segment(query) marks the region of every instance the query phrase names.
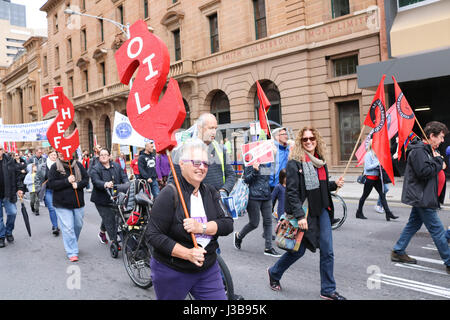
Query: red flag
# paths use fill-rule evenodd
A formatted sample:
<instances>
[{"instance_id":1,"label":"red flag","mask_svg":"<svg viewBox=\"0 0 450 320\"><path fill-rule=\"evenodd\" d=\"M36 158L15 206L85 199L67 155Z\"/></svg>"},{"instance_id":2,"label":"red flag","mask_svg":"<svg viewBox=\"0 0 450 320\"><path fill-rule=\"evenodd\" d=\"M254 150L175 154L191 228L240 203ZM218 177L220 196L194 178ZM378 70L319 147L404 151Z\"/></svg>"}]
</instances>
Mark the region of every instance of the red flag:
<instances>
[{"instance_id":1,"label":"red flag","mask_svg":"<svg viewBox=\"0 0 450 320\"><path fill-rule=\"evenodd\" d=\"M376 155L381 165L388 175L394 185L394 179L393 168L388 135L387 120L385 105L384 80L387 75L383 75L365 120L363 124L373 128L372 141L372 148Z\"/></svg>"},{"instance_id":2,"label":"red flag","mask_svg":"<svg viewBox=\"0 0 450 320\"><path fill-rule=\"evenodd\" d=\"M399 136L398 151L398 158L401 159L401 152L402 142L406 140L410 134L414 126L415 118L414 112L412 110L409 104L399 86L395 78L392 76L394 82L395 94L396 102L395 102L398 115L398 132Z\"/></svg>"},{"instance_id":3,"label":"red flag","mask_svg":"<svg viewBox=\"0 0 450 320\"><path fill-rule=\"evenodd\" d=\"M270 103L258 81L256 81L257 87L257 94L260 105L259 106L258 114L260 123L260 127L264 130L268 138L270 139L270 132L267 118L266 114L268 111L270 107Z\"/></svg>"}]
</instances>

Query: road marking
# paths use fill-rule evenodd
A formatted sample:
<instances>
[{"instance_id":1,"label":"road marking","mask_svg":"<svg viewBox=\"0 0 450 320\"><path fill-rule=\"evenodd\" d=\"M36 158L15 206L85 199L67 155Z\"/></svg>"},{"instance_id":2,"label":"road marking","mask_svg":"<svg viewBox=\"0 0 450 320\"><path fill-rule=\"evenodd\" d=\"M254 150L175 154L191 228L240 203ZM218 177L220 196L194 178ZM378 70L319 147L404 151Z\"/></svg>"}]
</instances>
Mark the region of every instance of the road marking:
<instances>
[{"instance_id":1,"label":"road marking","mask_svg":"<svg viewBox=\"0 0 450 320\"><path fill-rule=\"evenodd\" d=\"M430 250L437 251L437 248L427 247L422 247L422 249Z\"/></svg>"},{"instance_id":2,"label":"road marking","mask_svg":"<svg viewBox=\"0 0 450 320\"><path fill-rule=\"evenodd\" d=\"M438 274L447 275L447 272L438 270L433 268L418 265L408 264L396 263L395 266L400 267L416 270L424 271Z\"/></svg>"},{"instance_id":3,"label":"road marking","mask_svg":"<svg viewBox=\"0 0 450 320\"><path fill-rule=\"evenodd\" d=\"M415 256L409 256L411 257L419 261L420 261L436 264L442 265L444 264L442 260L438 260L434 259L426 258Z\"/></svg>"},{"instance_id":4,"label":"road marking","mask_svg":"<svg viewBox=\"0 0 450 320\"><path fill-rule=\"evenodd\" d=\"M380 278L378 279L374 278L373 281L374 281L386 284L403 288L432 295L438 296L450 299L450 289L448 288L433 285L421 282L406 279L387 275L381 273L376 275Z\"/></svg>"}]
</instances>

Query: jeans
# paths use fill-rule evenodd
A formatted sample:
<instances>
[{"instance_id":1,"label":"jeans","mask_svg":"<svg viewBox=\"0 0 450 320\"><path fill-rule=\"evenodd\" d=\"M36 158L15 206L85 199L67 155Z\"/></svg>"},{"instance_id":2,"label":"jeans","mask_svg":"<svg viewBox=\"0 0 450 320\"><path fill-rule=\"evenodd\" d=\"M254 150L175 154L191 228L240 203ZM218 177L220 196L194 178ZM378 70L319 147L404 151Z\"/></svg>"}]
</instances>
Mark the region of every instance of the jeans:
<instances>
[{"instance_id":1,"label":"jeans","mask_svg":"<svg viewBox=\"0 0 450 320\"><path fill-rule=\"evenodd\" d=\"M392 250L399 254L405 254L405 251L411 239L424 223L431 236L441 257L446 265L450 266L450 251L445 234L446 232L442 223L438 216L437 211L434 209L413 207L411 211L409 219L399 238Z\"/></svg>"},{"instance_id":2,"label":"jeans","mask_svg":"<svg viewBox=\"0 0 450 320\"><path fill-rule=\"evenodd\" d=\"M151 191L152 194L155 199L158 195L160 191L158 182L156 178L151 180L153 181L150 183Z\"/></svg>"},{"instance_id":3,"label":"jeans","mask_svg":"<svg viewBox=\"0 0 450 320\"><path fill-rule=\"evenodd\" d=\"M55 209L53 206L53 190L47 188L45 192L44 201L45 204L48 209L50 218L52 225L53 228L58 228L58 221Z\"/></svg>"},{"instance_id":4,"label":"jeans","mask_svg":"<svg viewBox=\"0 0 450 320\"><path fill-rule=\"evenodd\" d=\"M384 190L384 194L386 198L386 195L389 190L389 186L388 184L384 184L383 186ZM379 196L377 203L377 206L382 207L381 197Z\"/></svg>"},{"instance_id":5,"label":"jeans","mask_svg":"<svg viewBox=\"0 0 450 320\"><path fill-rule=\"evenodd\" d=\"M0 214L0 238L5 238L6 235L12 235L12 232L14 228L17 211L16 204L11 202L6 198L2 199L0 199ZM3 208L5 208L6 216L7 216L6 225L4 224L3 215Z\"/></svg>"},{"instance_id":6,"label":"jeans","mask_svg":"<svg viewBox=\"0 0 450 320\"><path fill-rule=\"evenodd\" d=\"M328 211L324 209L319 219L320 225L320 236L319 240L320 248L320 268L321 290L321 294L330 294L336 291L336 283L334 277L334 258L331 223L329 217ZM279 281L287 269L294 263L303 256L306 250L305 242L303 241L298 251L294 252L287 251L276 263L274 266L269 269L270 274L274 279Z\"/></svg>"},{"instance_id":7,"label":"jeans","mask_svg":"<svg viewBox=\"0 0 450 320\"><path fill-rule=\"evenodd\" d=\"M77 256L79 252L78 247L78 241L79 237L83 224L84 211L84 207L80 208L72 209L59 208L55 208L59 223L60 224L62 233L64 246L68 257Z\"/></svg>"},{"instance_id":8,"label":"jeans","mask_svg":"<svg viewBox=\"0 0 450 320\"><path fill-rule=\"evenodd\" d=\"M271 249L272 247L272 200L253 200L249 199L247 207L249 221L238 234L239 239L243 239L248 233L254 230L258 227L260 219L260 212L263 218L263 225L265 244L265 249Z\"/></svg>"}]
</instances>

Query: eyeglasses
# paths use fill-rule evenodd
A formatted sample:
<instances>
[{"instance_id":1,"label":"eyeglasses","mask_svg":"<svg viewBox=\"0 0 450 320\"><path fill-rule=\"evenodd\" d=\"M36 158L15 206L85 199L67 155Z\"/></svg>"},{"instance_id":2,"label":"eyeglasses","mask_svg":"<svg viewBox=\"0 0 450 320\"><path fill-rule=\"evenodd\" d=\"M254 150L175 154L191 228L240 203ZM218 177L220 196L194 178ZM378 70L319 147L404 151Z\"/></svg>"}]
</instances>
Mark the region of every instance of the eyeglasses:
<instances>
[{"instance_id":1,"label":"eyeglasses","mask_svg":"<svg viewBox=\"0 0 450 320\"><path fill-rule=\"evenodd\" d=\"M195 168L199 168L202 164L204 168L208 168L209 167L209 163L205 161L197 160L182 160L184 163L191 162L192 164Z\"/></svg>"},{"instance_id":2,"label":"eyeglasses","mask_svg":"<svg viewBox=\"0 0 450 320\"><path fill-rule=\"evenodd\" d=\"M309 139L312 143L313 142L316 141L316 137L312 136L313 137L305 137L300 140L304 143L308 142Z\"/></svg>"}]
</instances>

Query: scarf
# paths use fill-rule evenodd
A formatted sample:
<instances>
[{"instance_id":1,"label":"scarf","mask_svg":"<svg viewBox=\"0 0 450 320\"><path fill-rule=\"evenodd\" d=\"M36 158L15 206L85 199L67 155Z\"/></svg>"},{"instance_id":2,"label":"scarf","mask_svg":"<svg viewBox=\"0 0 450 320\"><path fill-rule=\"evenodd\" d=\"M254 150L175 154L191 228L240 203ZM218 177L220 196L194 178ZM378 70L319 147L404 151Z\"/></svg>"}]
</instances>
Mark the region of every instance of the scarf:
<instances>
[{"instance_id":1,"label":"scarf","mask_svg":"<svg viewBox=\"0 0 450 320\"><path fill-rule=\"evenodd\" d=\"M49 157L48 159L47 157L46 164L49 170L51 167L55 162L56 161L52 161Z\"/></svg>"},{"instance_id":2,"label":"scarf","mask_svg":"<svg viewBox=\"0 0 450 320\"><path fill-rule=\"evenodd\" d=\"M57 159L56 164L56 171L65 176L66 174L66 169L69 169L69 164L68 162L64 162L59 159ZM74 174L75 178L75 182L78 183L82 180L82 177L80 169L77 164L77 161L73 161L71 166L72 168L72 173Z\"/></svg>"},{"instance_id":3,"label":"scarf","mask_svg":"<svg viewBox=\"0 0 450 320\"><path fill-rule=\"evenodd\" d=\"M304 173L306 190L312 190L320 188L319 180L326 180L326 174L324 166L326 162L309 153L305 151L305 160L302 164L303 171ZM317 172L316 170L317 167Z\"/></svg>"}]
</instances>

